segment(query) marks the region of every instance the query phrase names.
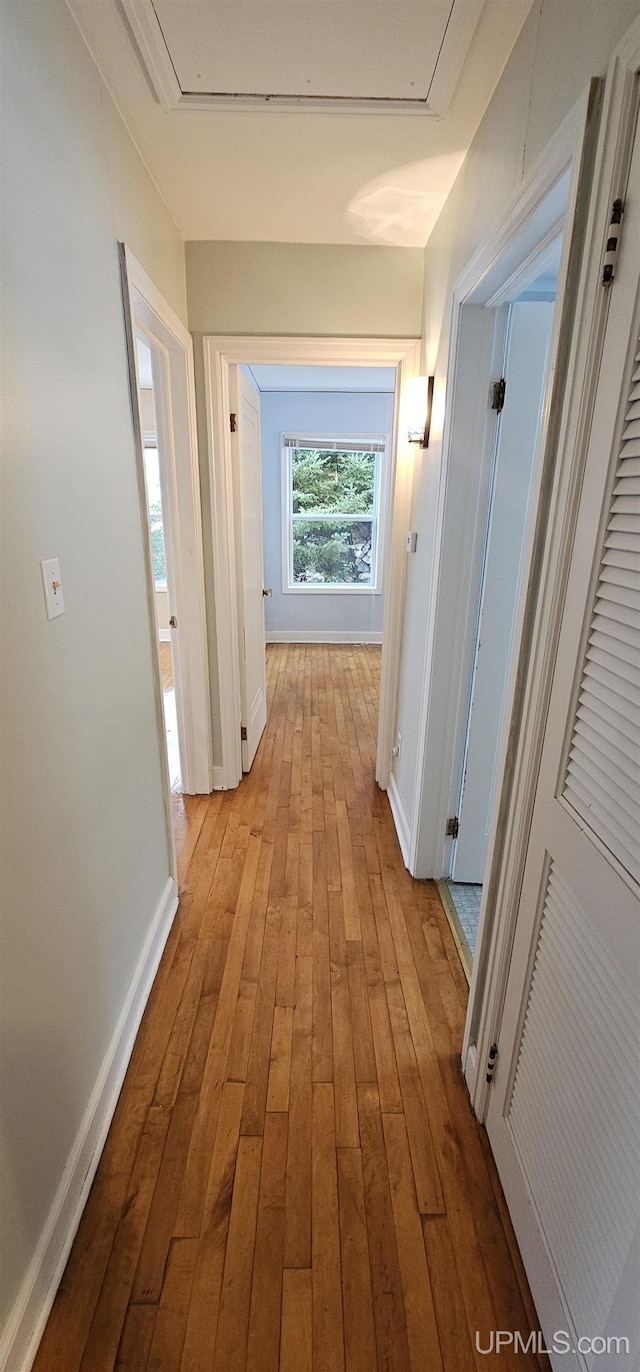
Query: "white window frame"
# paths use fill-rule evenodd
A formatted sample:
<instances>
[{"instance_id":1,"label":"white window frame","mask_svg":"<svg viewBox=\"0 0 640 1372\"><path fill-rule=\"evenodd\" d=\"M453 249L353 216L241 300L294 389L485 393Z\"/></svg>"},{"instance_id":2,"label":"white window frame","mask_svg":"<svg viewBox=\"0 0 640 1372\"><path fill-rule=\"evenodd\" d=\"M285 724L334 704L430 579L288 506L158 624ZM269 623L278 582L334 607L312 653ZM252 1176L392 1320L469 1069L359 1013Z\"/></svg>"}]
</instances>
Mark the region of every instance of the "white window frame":
<instances>
[{"instance_id":1,"label":"white window frame","mask_svg":"<svg viewBox=\"0 0 640 1372\"><path fill-rule=\"evenodd\" d=\"M388 473L388 438L387 434L303 433L282 433L281 438L282 537L282 589L284 594L333 594L382 595L382 558L380 554L384 546L384 522ZM297 518L320 522L332 519L357 520L359 515L314 514L294 517L292 509L292 458L294 438L300 441L300 445L329 450L336 444L336 451L371 451L374 445L383 448L376 452L373 513L360 516L372 522L372 581L368 583L295 583L293 579L293 524Z\"/></svg>"}]
</instances>

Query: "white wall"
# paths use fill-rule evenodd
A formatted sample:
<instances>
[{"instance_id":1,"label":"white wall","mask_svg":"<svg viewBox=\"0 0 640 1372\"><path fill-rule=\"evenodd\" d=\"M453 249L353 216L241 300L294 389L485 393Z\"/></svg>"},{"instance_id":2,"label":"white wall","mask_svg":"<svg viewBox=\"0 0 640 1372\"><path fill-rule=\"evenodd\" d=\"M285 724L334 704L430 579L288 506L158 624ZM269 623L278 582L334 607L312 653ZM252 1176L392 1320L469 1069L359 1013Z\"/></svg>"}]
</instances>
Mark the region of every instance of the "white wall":
<instances>
[{"instance_id":1,"label":"white wall","mask_svg":"<svg viewBox=\"0 0 640 1372\"><path fill-rule=\"evenodd\" d=\"M412 818L417 759L417 733L424 673L425 636L432 579L433 542L440 473L442 411L446 386L452 288L462 269L493 228L504 205L593 76L604 75L611 50L639 12L636 0L538 0L527 20L425 252L423 331L426 371L436 373L435 420L429 449L421 454L416 465L412 525L418 532L418 552L409 560L403 638L398 727L403 735L402 754L393 767L397 788L409 822ZM420 876L433 875L420 856L417 871ZM425 825L430 823L428 803L425 808ZM431 720L437 735L440 723ZM429 799L428 778L424 790Z\"/></svg>"},{"instance_id":2,"label":"white wall","mask_svg":"<svg viewBox=\"0 0 640 1372\"><path fill-rule=\"evenodd\" d=\"M393 419L393 394L298 392L264 392L261 397L263 507L265 585L272 587L273 595L265 601L267 637L273 632L323 631L357 635L361 633L382 635L383 595L360 591L356 593L283 592L282 470L281 439L283 433L379 433L391 436Z\"/></svg>"},{"instance_id":3,"label":"white wall","mask_svg":"<svg viewBox=\"0 0 640 1372\"><path fill-rule=\"evenodd\" d=\"M3 189L4 465L2 559L3 876L1 1030L2 1045L0 1190L3 1198L0 1331L16 1301L100 1070L169 872L143 556L116 241L124 237L176 310L185 317L183 246L174 225L135 152L63 0L3 0ZM67 613L49 624L45 617L38 559L59 555Z\"/></svg>"},{"instance_id":4,"label":"white wall","mask_svg":"<svg viewBox=\"0 0 640 1372\"><path fill-rule=\"evenodd\" d=\"M420 249L322 244L202 241L186 243L189 326L194 333L414 337L420 334L423 255Z\"/></svg>"}]
</instances>

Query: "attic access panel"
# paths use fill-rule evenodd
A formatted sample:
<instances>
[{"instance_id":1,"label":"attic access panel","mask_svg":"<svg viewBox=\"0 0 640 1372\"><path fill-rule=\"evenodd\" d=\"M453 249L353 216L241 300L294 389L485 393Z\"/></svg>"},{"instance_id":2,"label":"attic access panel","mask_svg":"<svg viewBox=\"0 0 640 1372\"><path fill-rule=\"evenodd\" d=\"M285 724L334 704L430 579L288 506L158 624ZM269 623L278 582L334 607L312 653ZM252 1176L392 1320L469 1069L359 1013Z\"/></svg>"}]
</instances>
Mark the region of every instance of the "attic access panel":
<instances>
[{"instance_id":1,"label":"attic access panel","mask_svg":"<svg viewBox=\"0 0 640 1372\"><path fill-rule=\"evenodd\" d=\"M444 114L457 81L485 0L121 0L158 99L168 108L294 108L350 111Z\"/></svg>"}]
</instances>

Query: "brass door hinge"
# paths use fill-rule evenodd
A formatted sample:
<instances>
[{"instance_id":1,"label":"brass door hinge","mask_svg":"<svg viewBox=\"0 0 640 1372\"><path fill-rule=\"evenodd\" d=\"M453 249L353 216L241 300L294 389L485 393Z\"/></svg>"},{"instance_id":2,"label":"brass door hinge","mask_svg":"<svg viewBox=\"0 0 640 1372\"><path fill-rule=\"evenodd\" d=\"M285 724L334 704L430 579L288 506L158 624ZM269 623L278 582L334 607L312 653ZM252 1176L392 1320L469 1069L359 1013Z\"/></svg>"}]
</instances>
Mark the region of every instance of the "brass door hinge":
<instances>
[{"instance_id":1,"label":"brass door hinge","mask_svg":"<svg viewBox=\"0 0 640 1372\"><path fill-rule=\"evenodd\" d=\"M503 377L492 385L491 390L491 409L500 414L504 408L506 389L506 379Z\"/></svg>"}]
</instances>

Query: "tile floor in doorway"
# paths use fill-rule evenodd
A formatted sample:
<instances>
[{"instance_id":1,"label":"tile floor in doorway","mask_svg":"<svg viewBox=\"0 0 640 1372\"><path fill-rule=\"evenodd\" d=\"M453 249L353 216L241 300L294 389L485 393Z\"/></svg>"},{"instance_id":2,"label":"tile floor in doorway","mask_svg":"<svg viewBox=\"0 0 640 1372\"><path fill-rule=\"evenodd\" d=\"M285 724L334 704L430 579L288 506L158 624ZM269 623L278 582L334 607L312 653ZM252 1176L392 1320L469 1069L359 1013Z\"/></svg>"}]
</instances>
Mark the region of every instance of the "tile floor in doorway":
<instances>
[{"instance_id":1,"label":"tile floor in doorway","mask_svg":"<svg viewBox=\"0 0 640 1372\"><path fill-rule=\"evenodd\" d=\"M482 884L455 883L450 881L448 885L449 892L458 917L459 922L472 959L475 955L475 951L482 893Z\"/></svg>"}]
</instances>

